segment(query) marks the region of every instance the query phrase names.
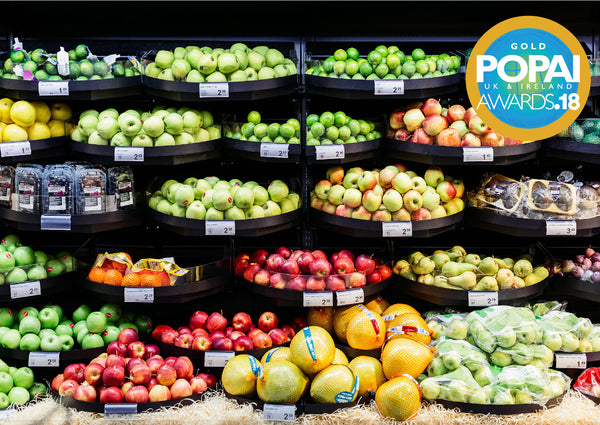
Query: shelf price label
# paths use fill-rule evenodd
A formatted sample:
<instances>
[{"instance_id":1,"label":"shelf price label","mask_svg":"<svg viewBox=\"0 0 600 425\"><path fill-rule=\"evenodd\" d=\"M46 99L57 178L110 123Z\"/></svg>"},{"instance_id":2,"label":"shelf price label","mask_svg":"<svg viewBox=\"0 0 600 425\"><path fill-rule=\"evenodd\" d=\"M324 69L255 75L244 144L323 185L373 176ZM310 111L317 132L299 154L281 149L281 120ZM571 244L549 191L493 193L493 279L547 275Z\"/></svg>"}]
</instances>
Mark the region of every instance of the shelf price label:
<instances>
[{"instance_id":1,"label":"shelf price label","mask_svg":"<svg viewBox=\"0 0 600 425\"><path fill-rule=\"evenodd\" d=\"M404 95L404 80L374 80L374 95Z\"/></svg>"},{"instance_id":2,"label":"shelf price label","mask_svg":"<svg viewBox=\"0 0 600 425\"><path fill-rule=\"evenodd\" d=\"M585 353L555 353L555 368L560 369L587 369L587 357Z\"/></svg>"},{"instance_id":3,"label":"shelf price label","mask_svg":"<svg viewBox=\"0 0 600 425\"><path fill-rule=\"evenodd\" d=\"M69 231L71 230L71 215L51 215L43 214L40 218L40 226L41 230Z\"/></svg>"},{"instance_id":4,"label":"shelf price label","mask_svg":"<svg viewBox=\"0 0 600 425\"><path fill-rule=\"evenodd\" d=\"M204 358L204 367L224 367L230 359L234 358L235 352L231 351L206 351Z\"/></svg>"},{"instance_id":5,"label":"shelf price label","mask_svg":"<svg viewBox=\"0 0 600 425\"><path fill-rule=\"evenodd\" d=\"M115 162L144 162L144 147L114 147L114 158Z\"/></svg>"},{"instance_id":6,"label":"shelf price label","mask_svg":"<svg viewBox=\"0 0 600 425\"><path fill-rule=\"evenodd\" d=\"M210 236L235 236L235 220L205 220L205 235Z\"/></svg>"},{"instance_id":7,"label":"shelf price label","mask_svg":"<svg viewBox=\"0 0 600 425\"><path fill-rule=\"evenodd\" d=\"M289 145L281 143L260 143L260 157L269 158L288 158L289 154Z\"/></svg>"},{"instance_id":8,"label":"shelf price label","mask_svg":"<svg viewBox=\"0 0 600 425\"><path fill-rule=\"evenodd\" d=\"M468 291L468 305L473 307L494 306L498 305L498 291Z\"/></svg>"},{"instance_id":9,"label":"shelf price label","mask_svg":"<svg viewBox=\"0 0 600 425\"><path fill-rule=\"evenodd\" d=\"M337 306L351 305L363 303L364 301L364 292L362 288L357 288L359 289L354 289L339 291L336 292L336 296Z\"/></svg>"},{"instance_id":10,"label":"shelf price label","mask_svg":"<svg viewBox=\"0 0 600 425\"><path fill-rule=\"evenodd\" d=\"M229 87L228 83L224 82L222 83L199 83L199 98L229 98Z\"/></svg>"},{"instance_id":11,"label":"shelf price label","mask_svg":"<svg viewBox=\"0 0 600 425\"><path fill-rule=\"evenodd\" d=\"M154 288L124 287L124 303L154 303Z\"/></svg>"},{"instance_id":12,"label":"shelf price label","mask_svg":"<svg viewBox=\"0 0 600 425\"><path fill-rule=\"evenodd\" d=\"M577 236L577 225L575 220L548 220L545 222L546 226L546 236Z\"/></svg>"},{"instance_id":13,"label":"shelf price label","mask_svg":"<svg viewBox=\"0 0 600 425\"><path fill-rule=\"evenodd\" d=\"M315 148L316 159L321 160L344 159L345 157L345 152L344 145L316 145Z\"/></svg>"},{"instance_id":14,"label":"shelf price label","mask_svg":"<svg viewBox=\"0 0 600 425\"><path fill-rule=\"evenodd\" d=\"M412 222L409 221L405 222L382 222L382 237L412 237Z\"/></svg>"},{"instance_id":15,"label":"shelf price label","mask_svg":"<svg viewBox=\"0 0 600 425\"><path fill-rule=\"evenodd\" d=\"M32 281L15 284L10 284L10 293L11 299L16 299L35 296L40 296L42 292L41 291L41 285L39 280L35 281Z\"/></svg>"},{"instance_id":16,"label":"shelf price label","mask_svg":"<svg viewBox=\"0 0 600 425\"><path fill-rule=\"evenodd\" d=\"M68 81L38 81L38 92L39 96L69 96L69 88Z\"/></svg>"},{"instance_id":17,"label":"shelf price label","mask_svg":"<svg viewBox=\"0 0 600 425\"><path fill-rule=\"evenodd\" d=\"M31 155L31 146L29 141L21 141L17 142L0 143L0 157L4 158L5 157L24 156Z\"/></svg>"},{"instance_id":18,"label":"shelf price label","mask_svg":"<svg viewBox=\"0 0 600 425\"><path fill-rule=\"evenodd\" d=\"M104 405L104 415L115 416L132 415L136 415L138 411L137 403L108 403Z\"/></svg>"},{"instance_id":19,"label":"shelf price label","mask_svg":"<svg viewBox=\"0 0 600 425\"><path fill-rule=\"evenodd\" d=\"M60 362L60 352L33 352L33 351L29 353L28 360L28 367L58 367Z\"/></svg>"},{"instance_id":20,"label":"shelf price label","mask_svg":"<svg viewBox=\"0 0 600 425\"><path fill-rule=\"evenodd\" d=\"M296 405L281 405L271 404L265 403L263 407L263 419L266 421L294 421L295 417Z\"/></svg>"},{"instance_id":21,"label":"shelf price label","mask_svg":"<svg viewBox=\"0 0 600 425\"><path fill-rule=\"evenodd\" d=\"M463 162L493 162L494 158L494 151L492 147L463 147Z\"/></svg>"},{"instance_id":22,"label":"shelf price label","mask_svg":"<svg viewBox=\"0 0 600 425\"><path fill-rule=\"evenodd\" d=\"M333 293L329 291L327 292L303 292L303 307L318 307L333 306Z\"/></svg>"}]
</instances>

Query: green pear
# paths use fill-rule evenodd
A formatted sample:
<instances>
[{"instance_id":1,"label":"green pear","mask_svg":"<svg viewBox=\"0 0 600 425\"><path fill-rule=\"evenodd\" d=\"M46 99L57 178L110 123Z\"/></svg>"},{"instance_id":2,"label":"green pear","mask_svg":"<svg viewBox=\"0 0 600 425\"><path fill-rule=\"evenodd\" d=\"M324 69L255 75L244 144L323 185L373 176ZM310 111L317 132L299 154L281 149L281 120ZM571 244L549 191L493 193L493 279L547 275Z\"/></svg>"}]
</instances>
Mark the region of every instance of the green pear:
<instances>
[{"instance_id":1,"label":"green pear","mask_svg":"<svg viewBox=\"0 0 600 425\"><path fill-rule=\"evenodd\" d=\"M494 257L495 262L497 263L499 268L502 269L512 269L510 268L512 267L505 263L503 259L497 258Z\"/></svg>"},{"instance_id":2,"label":"green pear","mask_svg":"<svg viewBox=\"0 0 600 425\"><path fill-rule=\"evenodd\" d=\"M407 261L412 265L417 264L420 259L424 257L424 253L423 255L420 251L417 251L410 253L407 259Z\"/></svg>"},{"instance_id":3,"label":"green pear","mask_svg":"<svg viewBox=\"0 0 600 425\"><path fill-rule=\"evenodd\" d=\"M412 270L415 274L419 275L423 275L432 273L435 268L435 264L433 260L429 257L423 256L417 263L412 265Z\"/></svg>"},{"instance_id":4,"label":"green pear","mask_svg":"<svg viewBox=\"0 0 600 425\"><path fill-rule=\"evenodd\" d=\"M483 276L483 277L479 279L479 280L473 289L475 291L497 291L499 288L498 282L494 276Z\"/></svg>"},{"instance_id":5,"label":"green pear","mask_svg":"<svg viewBox=\"0 0 600 425\"><path fill-rule=\"evenodd\" d=\"M512 270L514 266L515 261L512 258L507 257L502 259L502 261Z\"/></svg>"},{"instance_id":6,"label":"green pear","mask_svg":"<svg viewBox=\"0 0 600 425\"><path fill-rule=\"evenodd\" d=\"M494 258L495 257L486 257L480 261L480 262L477 266L478 272L484 275L491 276L495 275L499 271L499 267Z\"/></svg>"},{"instance_id":7,"label":"green pear","mask_svg":"<svg viewBox=\"0 0 600 425\"><path fill-rule=\"evenodd\" d=\"M464 289L469 290L473 289L477 283L477 278L476 274L472 271L466 271L457 276L448 277L448 283L455 286L458 286Z\"/></svg>"},{"instance_id":8,"label":"green pear","mask_svg":"<svg viewBox=\"0 0 600 425\"><path fill-rule=\"evenodd\" d=\"M440 252L433 254L430 258L432 259L435 264L435 269L437 270L441 270L442 266L448 262L450 261L450 257L444 252Z\"/></svg>"},{"instance_id":9,"label":"green pear","mask_svg":"<svg viewBox=\"0 0 600 425\"><path fill-rule=\"evenodd\" d=\"M464 340L468 333L468 328L467 324L463 320L456 318L451 321L446 328L446 336L453 339L458 340Z\"/></svg>"},{"instance_id":10,"label":"green pear","mask_svg":"<svg viewBox=\"0 0 600 425\"><path fill-rule=\"evenodd\" d=\"M501 289L506 289L513 288L515 284L515 275L511 270L507 269L500 269L496 274L496 279L498 283L498 287Z\"/></svg>"},{"instance_id":11,"label":"green pear","mask_svg":"<svg viewBox=\"0 0 600 425\"><path fill-rule=\"evenodd\" d=\"M429 274L422 274L417 277L417 282L422 283L428 285L432 285L434 280L434 279L433 275Z\"/></svg>"},{"instance_id":12,"label":"green pear","mask_svg":"<svg viewBox=\"0 0 600 425\"><path fill-rule=\"evenodd\" d=\"M466 263L459 263L454 261L450 261L442 266L441 272L443 276L449 277L453 277L458 276L467 271L475 272L478 268L472 264Z\"/></svg>"},{"instance_id":13,"label":"green pear","mask_svg":"<svg viewBox=\"0 0 600 425\"><path fill-rule=\"evenodd\" d=\"M532 264L529 260L525 259L520 259L515 262L515 263L513 267L513 270L516 276L518 276L522 278L524 278L528 275L533 272L533 268Z\"/></svg>"},{"instance_id":14,"label":"green pear","mask_svg":"<svg viewBox=\"0 0 600 425\"><path fill-rule=\"evenodd\" d=\"M472 254L468 254L464 257L463 262L466 263L472 264L476 266L478 266L481 261L481 259L479 255L471 253Z\"/></svg>"}]
</instances>

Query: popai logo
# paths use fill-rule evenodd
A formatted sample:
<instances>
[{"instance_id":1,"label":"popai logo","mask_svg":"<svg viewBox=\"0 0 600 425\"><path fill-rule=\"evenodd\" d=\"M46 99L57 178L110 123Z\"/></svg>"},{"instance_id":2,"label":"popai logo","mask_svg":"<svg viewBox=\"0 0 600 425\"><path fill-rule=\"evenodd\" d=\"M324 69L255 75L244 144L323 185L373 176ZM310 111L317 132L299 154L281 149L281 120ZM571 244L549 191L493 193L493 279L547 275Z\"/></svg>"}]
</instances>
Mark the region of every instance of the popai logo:
<instances>
[{"instance_id":1,"label":"popai logo","mask_svg":"<svg viewBox=\"0 0 600 425\"><path fill-rule=\"evenodd\" d=\"M578 40L565 28L553 21L541 17L525 16L503 21L486 32L473 49L467 65L466 81L469 98L477 113L490 127L508 137L523 140L538 140L556 135L576 119L585 105L590 90L590 72L587 57Z\"/></svg>"}]
</instances>

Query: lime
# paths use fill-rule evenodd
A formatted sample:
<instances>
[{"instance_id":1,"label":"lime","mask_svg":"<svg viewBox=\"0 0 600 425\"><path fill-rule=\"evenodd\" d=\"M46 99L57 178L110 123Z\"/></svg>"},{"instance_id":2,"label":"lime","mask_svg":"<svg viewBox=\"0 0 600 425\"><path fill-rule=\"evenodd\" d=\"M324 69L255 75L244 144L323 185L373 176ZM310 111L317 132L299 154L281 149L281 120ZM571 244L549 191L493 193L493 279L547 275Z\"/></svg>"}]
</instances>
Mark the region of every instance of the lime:
<instances>
[{"instance_id":1,"label":"lime","mask_svg":"<svg viewBox=\"0 0 600 425\"><path fill-rule=\"evenodd\" d=\"M406 61L402 66L402 74L408 76L406 77L410 77L415 74L416 70L416 65L414 61L410 60L411 61Z\"/></svg>"},{"instance_id":2,"label":"lime","mask_svg":"<svg viewBox=\"0 0 600 425\"><path fill-rule=\"evenodd\" d=\"M373 68L371 64L369 62L365 61L359 65L359 71L362 76L366 78L368 75L372 74L373 70Z\"/></svg>"},{"instance_id":3,"label":"lime","mask_svg":"<svg viewBox=\"0 0 600 425\"><path fill-rule=\"evenodd\" d=\"M434 76L432 72L428 72L422 76L424 77L422 78L430 78Z\"/></svg>"},{"instance_id":4,"label":"lime","mask_svg":"<svg viewBox=\"0 0 600 425\"><path fill-rule=\"evenodd\" d=\"M380 53L382 57L386 57L389 53L388 49L387 47L383 45L380 45L376 47L375 50L376 51Z\"/></svg>"},{"instance_id":5,"label":"lime","mask_svg":"<svg viewBox=\"0 0 600 425\"><path fill-rule=\"evenodd\" d=\"M317 66L314 66L310 68L306 71L306 74L311 75L318 75L319 71L320 73L321 68Z\"/></svg>"},{"instance_id":6,"label":"lime","mask_svg":"<svg viewBox=\"0 0 600 425\"><path fill-rule=\"evenodd\" d=\"M367 57L368 62L375 66L382 62L382 57L383 57L380 52L379 52L375 50L369 53Z\"/></svg>"},{"instance_id":7,"label":"lime","mask_svg":"<svg viewBox=\"0 0 600 425\"><path fill-rule=\"evenodd\" d=\"M48 75L55 75L58 73L56 65L51 63L50 61L46 61L44 65L44 69Z\"/></svg>"},{"instance_id":8,"label":"lime","mask_svg":"<svg viewBox=\"0 0 600 425\"><path fill-rule=\"evenodd\" d=\"M375 73L371 73L373 74L368 75L366 79L367 80L377 80L381 78Z\"/></svg>"},{"instance_id":9,"label":"lime","mask_svg":"<svg viewBox=\"0 0 600 425\"><path fill-rule=\"evenodd\" d=\"M357 49L353 47L351 47L346 50L347 57L350 59L357 60L359 59L359 53Z\"/></svg>"},{"instance_id":10,"label":"lime","mask_svg":"<svg viewBox=\"0 0 600 425\"><path fill-rule=\"evenodd\" d=\"M344 72L345 73L340 74L339 77L341 79L349 79L351 78L348 74Z\"/></svg>"},{"instance_id":11,"label":"lime","mask_svg":"<svg viewBox=\"0 0 600 425\"><path fill-rule=\"evenodd\" d=\"M268 126L264 123L260 123L255 125L254 130L254 134L257 138L261 139L267 135Z\"/></svg>"},{"instance_id":12,"label":"lime","mask_svg":"<svg viewBox=\"0 0 600 425\"><path fill-rule=\"evenodd\" d=\"M423 75L429 72L429 64L424 60L420 60L416 62L416 70L419 74Z\"/></svg>"},{"instance_id":13,"label":"lime","mask_svg":"<svg viewBox=\"0 0 600 425\"><path fill-rule=\"evenodd\" d=\"M375 124L374 122L370 120L366 120L366 123L369 125L370 129L371 132L375 130Z\"/></svg>"},{"instance_id":14,"label":"lime","mask_svg":"<svg viewBox=\"0 0 600 425\"><path fill-rule=\"evenodd\" d=\"M357 139L353 136L350 136L345 142L345 144L356 143L357 143Z\"/></svg>"},{"instance_id":15,"label":"lime","mask_svg":"<svg viewBox=\"0 0 600 425\"><path fill-rule=\"evenodd\" d=\"M9 58L7 58L4 63L3 67L6 72L8 73L12 73L15 63Z\"/></svg>"},{"instance_id":16,"label":"lime","mask_svg":"<svg viewBox=\"0 0 600 425\"><path fill-rule=\"evenodd\" d=\"M414 75L409 78L412 79L418 79L423 78L423 75L419 73L415 73Z\"/></svg>"},{"instance_id":17,"label":"lime","mask_svg":"<svg viewBox=\"0 0 600 425\"><path fill-rule=\"evenodd\" d=\"M269 136L265 136L260 139L261 144L262 143L272 143L273 141Z\"/></svg>"},{"instance_id":18,"label":"lime","mask_svg":"<svg viewBox=\"0 0 600 425\"><path fill-rule=\"evenodd\" d=\"M332 72L328 74L327 77L332 78L338 78L338 74L334 73L336 72Z\"/></svg>"},{"instance_id":19,"label":"lime","mask_svg":"<svg viewBox=\"0 0 600 425\"><path fill-rule=\"evenodd\" d=\"M375 138L375 136L373 132L371 132L366 135L366 138L368 141L376 139Z\"/></svg>"},{"instance_id":20,"label":"lime","mask_svg":"<svg viewBox=\"0 0 600 425\"><path fill-rule=\"evenodd\" d=\"M47 80L48 78L48 74L43 70L37 70L34 75L36 79L40 81Z\"/></svg>"},{"instance_id":21,"label":"lime","mask_svg":"<svg viewBox=\"0 0 600 425\"><path fill-rule=\"evenodd\" d=\"M72 49L68 51L69 60L71 61L75 61L78 60L77 55L74 49Z\"/></svg>"},{"instance_id":22,"label":"lime","mask_svg":"<svg viewBox=\"0 0 600 425\"><path fill-rule=\"evenodd\" d=\"M283 138L288 139L294 136L295 130L293 126L287 123L283 123L279 128L279 133Z\"/></svg>"},{"instance_id":23,"label":"lime","mask_svg":"<svg viewBox=\"0 0 600 425\"><path fill-rule=\"evenodd\" d=\"M454 55L449 58L452 60L452 65L453 63L452 69L458 70L460 68L461 64L461 60L459 56L455 55Z\"/></svg>"},{"instance_id":24,"label":"lime","mask_svg":"<svg viewBox=\"0 0 600 425\"><path fill-rule=\"evenodd\" d=\"M403 64L406 60L407 59L404 53L400 50L397 51L392 53L400 58L400 63Z\"/></svg>"},{"instance_id":25,"label":"lime","mask_svg":"<svg viewBox=\"0 0 600 425\"><path fill-rule=\"evenodd\" d=\"M23 65L23 70L28 70L32 72L32 73L36 71L37 71L37 63L31 60L27 60Z\"/></svg>"},{"instance_id":26,"label":"lime","mask_svg":"<svg viewBox=\"0 0 600 425\"><path fill-rule=\"evenodd\" d=\"M254 133L255 124L251 122L246 122L248 123L244 123L241 128L241 133L242 133L244 137L248 138L255 134Z\"/></svg>"},{"instance_id":27,"label":"lime","mask_svg":"<svg viewBox=\"0 0 600 425\"><path fill-rule=\"evenodd\" d=\"M83 44L76 45L75 52L78 59L79 60L83 59L87 57L89 53L88 47L87 46Z\"/></svg>"},{"instance_id":28,"label":"lime","mask_svg":"<svg viewBox=\"0 0 600 425\"><path fill-rule=\"evenodd\" d=\"M448 63L443 59L438 59L436 62L436 71L442 72L448 70Z\"/></svg>"},{"instance_id":29,"label":"lime","mask_svg":"<svg viewBox=\"0 0 600 425\"><path fill-rule=\"evenodd\" d=\"M336 61L334 64L333 72L338 76L344 73L345 71L345 62L340 60L341 61Z\"/></svg>"},{"instance_id":30,"label":"lime","mask_svg":"<svg viewBox=\"0 0 600 425\"><path fill-rule=\"evenodd\" d=\"M310 127L315 123L319 121L319 116L316 114L311 114L307 116L306 123L308 127Z\"/></svg>"},{"instance_id":31,"label":"lime","mask_svg":"<svg viewBox=\"0 0 600 425\"><path fill-rule=\"evenodd\" d=\"M288 144L300 144L300 141L298 137L292 137L288 140Z\"/></svg>"},{"instance_id":32,"label":"lime","mask_svg":"<svg viewBox=\"0 0 600 425\"><path fill-rule=\"evenodd\" d=\"M59 75L52 75L47 79L50 81L61 81L64 79ZM98 79L101 77L96 78Z\"/></svg>"},{"instance_id":33,"label":"lime","mask_svg":"<svg viewBox=\"0 0 600 425\"><path fill-rule=\"evenodd\" d=\"M329 127L333 125L335 120L334 115L332 112L327 111L322 113L318 121L326 127Z\"/></svg>"},{"instance_id":34,"label":"lime","mask_svg":"<svg viewBox=\"0 0 600 425\"><path fill-rule=\"evenodd\" d=\"M381 79L396 79L396 75L392 72L392 73L387 74Z\"/></svg>"},{"instance_id":35,"label":"lime","mask_svg":"<svg viewBox=\"0 0 600 425\"><path fill-rule=\"evenodd\" d=\"M362 74L358 73L354 75L353 75L351 79L356 80L364 80L365 78Z\"/></svg>"},{"instance_id":36,"label":"lime","mask_svg":"<svg viewBox=\"0 0 600 425\"><path fill-rule=\"evenodd\" d=\"M437 61L438 57L437 55L429 55L425 58L428 59L432 59L433 61Z\"/></svg>"},{"instance_id":37,"label":"lime","mask_svg":"<svg viewBox=\"0 0 600 425\"><path fill-rule=\"evenodd\" d=\"M423 50L419 48L417 48L412 51L412 55L411 55L414 61L417 61L425 59L425 54Z\"/></svg>"},{"instance_id":38,"label":"lime","mask_svg":"<svg viewBox=\"0 0 600 425\"><path fill-rule=\"evenodd\" d=\"M249 112L247 117L247 121L256 125L257 123L258 125L261 121L261 116L259 112L254 110L250 112Z\"/></svg>"},{"instance_id":39,"label":"lime","mask_svg":"<svg viewBox=\"0 0 600 425\"><path fill-rule=\"evenodd\" d=\"M320 143L318 139L314 138L308 138L306 144L307 146L311 146L320 145Z\"/></svg>"},{"instance_id":40,"label":"lime","mask_svg":"<svg viewBox=\"0 0 600 425\"><path fill-rule=\"evenodd\" d=\"M344 144L344 141L341 139L339 138L335 140L334 139L333 144Z\"/></svg>"},{"instance_id":41,"label":"lime","mask_svg":"<svg viewBox=\"0 0 600 425\"><path fill-rule=\"evenodd\" d=\"M253 134L254 135L252 135L246 139L249 141L254 142L258 142L259 140L257 136Z\"/></svg>"},{"instance_id":42,"label":"lime","mask_svg":"<svg viewBox=\"0 0 600 425\"><path fill-rule=\"evenodd\" d=\"M358 142L362 142L366 141L366 137L362 134L360 134L356 136L356 141Z\"/></svg>"},{"instance_id":43,"label":"lime","mask_svg":"<svg viewBox=\"0 0 600 425\"><path fill-rule=\"evenodd\" d=\"M16 63L20 63L24 62L25 58L24 52L21 50L12 50L10 56L11 61L16 64Z\"/></svg>"},{"instance_id":44,"label":"lime","mask_svg":"<svg viewBox=\"0 0 600 425\"><path fill-rule=\"evenodd\" d=\"M394 53L394 52L398 52L399 50L398 46L394 45L387 47L388 53L388 55Z\"/></svg>"},{"instance_id":45,"label":"lime","mask_svg":"<svg viewBox=\"0 0 600 425\"><path fill-rule=\"evenodd\" d=\"M356 61L352 59L348 59L345 64L345 68L346 72L349 76L352 76L358 73L359 69L359 65Z\"/></svg>"},{"instance_id":46,"label":"lime","mask_svg":"<svg viewBox=\"0 0 600 425\"><path fill-rule=\"evenodd\" d=\"M45 55L47 54L45 50L40 48L38 48L31 53L31 59L37 63L38 64L39 64L43 63L46 59Z\"/></svg>"},{"instance_id":47,"label":"lime","mask_svg":"<svg viewBox=\"0 0 600 425\"><path fill-rule=\"evenodd\" d=\"M347 117L345 113L341 111L339 111L334 114L334 124L337 126L341 126L345 124L347 120Z\"/></svg>"},{"instance_id":48,"label":"lime","mask_svg":"<svg viewBox=\"0 0 600 425\"><path fill-rule=\"evenodd\" d=\"M324 134L325 132L325 127L322 123L318 122L316 122L310 127L310 131L312 135L316 138L318 138Z\"/></svg>"},{"instance_id":49,"label":"lime","mask_svg":"<svg viewBox=\"0 0 600 425\"><path fill-rule=\"evenodd\" d=\"M300 129L300 125L299 121L295 118L289 118L286 123L292 127L294 131L299 131ZM318 120L318 117L317 118Z\"/></svg>"},{"instance_id":50,"label":"lime","mask_svg":"<svg viewBox=\"0 0 600 425\"><path fill-rule=\"evenodd\" d=\"M286 139L280 135L280 136L275 137L273 140L274 143L287 143Z\"/></svg>"},{"instance_id":51,"label":"lime","mask_svg":"<svg viewBox=\"0 0 600 425\"><path fill-rule=\"evenodd\" d=\"M326 136L329 140L334 141L339 138L339 131L337 127L333 126L329 127L328 127L326 131Z\"/></svg>"},{"instance_id":52,"label":"lime","mask_svg":"<svg viewBox=\"0 0 600 425\"><path fill-rule=\"evenodd\" d=\"M324 71L323 71L319 73L318 76L323 77L328 77L328 73L327 73Z\"/></svg>"},{"instance_id":53,"label":"lime","mask_svg":"<svg viewBox=\"0 0 600 425\"><path fill-rule=\"evenodd\" d=\"M366 136L371 130L370 125L364 120L359 120L360 128L360 133L361 135Z\"/></svg>"},{"instance_id":54,"label":"lime","mask_svg":"<svg viewBox=\"0 0 600 425\"><path fill-rule=\"evenodd\" d=\"M387 56L386 61L387 66L392 70L396 68L401 65L400 59L399 55L391 54Z\"/></svg>"},{"instance_id":55,"label":"lime","mask_svg":"<svg viewBox=\"0 0 600 425\"><path fill-rule=\"evenodd\" d=\"M375 73L381 78L388 74L389 70L389 68L386 64L382 63L380 63L375 69Z\"/></svg>"},{"instance_id":56,"label":"lime","mask_svg":"<svg viewBox=\"0 0 600 425\"><path fill-rule=\"evenodd\" d=\"M275 139L278 135L279 137L279 132L280 124L278 123L273 123L268 126L267 134L271 139Z\"/></svg>"},{"instance_id":57,"label":"lime","mask_svg":"<svg viewBox=\"0 0 600 425\"><path fill-rule=\"evenodd\" d=\"M320 142L321 145L331 145L334 143L331 140L327 139L322 139Z\"/></svg>"},{"instance_id":58,"label":"lime","mask_svg":"<svg viewBox=\"0 0 600 425\"><path fill-rule=\"evenodd\" d=\"M332 56L331 56L326 59L325 60L322 65L324 72L326 72L328 74L332 72L336 61L334 57Z\"/></svg>"},{"instance_id":59,"label":"lime","mask_svg":"<svg viewBox=\"0 0 600 425\"><path fill-rule=\"evenodd\" d=\"M393 69L393 73L395 77L400 77L401 74L402 76L402 71L403 67L402 65L398 65L397 67Z\"/></svg>"},{"instance_id":60,"label":"lime","mask_svg":"<svg viewBox=\"0 0 600 425\"><path fill-rule=\"evenodd\" d=\"M445 75L441 72L436 70L432 74L433 77L439 77Z\"/></svg>"},{"instance_id":61,"label":"lime","mask_svg":"<svg viewBox=\"0 0 600 425\"><path fill-rule=\"evenodd\" d=\"M339 128L339 138L345 141L349 139L348 138L352 136L352 133L349 127L348 127L344 125Z\"/></svg>"},{"instance_id":62,"label":"lime","mask_svg":"<svg viewBox=\"0 0 600 425\"><path fill-rule=\"evenodd\" d=\"M360 124L358 120L354 119L351 119L347 124L347 125L351 132L351 135L354 136L358 135L360 132Z\"/></svg>"},{"instance_id":63,"label":"lime","mask_svg":"<svg viewBox=\"0 0 600 425\"><path fill-rule=\"evenodd\" d=\"M427 59L424 61L428 64L429 68L429 72L431 72L435 71L437 66L435 61L431 59Z\"/></svg>"},{"instance_id":64,"label":"lime","mask_svg":"<svg viewBox=\"0 0 600 425\"><path fill-rule=\"evenodd\" d=\"M69 62L69 75L71 79L75 79L80 76L80 70L79 65L75 62L71 62L73 61Z\"/></svg>"},{"instance_id":65,"label":"lime","mask_svg":"<svg viewBox=\"0 0 600 425\"><path fill-rule=\"evenodd\" d=\"M357 58L357 62L359 66L364 62L367 62L367 59L363 58L359 58L358 60Z\"/></svg>"},{"instance_id":66,"label":"lime","mask_svg":"<svg viewBox=\"0 0 600 425\"><path fill-rule=\"evenodd\" d=\"M347 52L343 49L337 49L334 53L334 55L333 56L336 61L343 61L347 59Z\"/></svg>"}]
</instances>

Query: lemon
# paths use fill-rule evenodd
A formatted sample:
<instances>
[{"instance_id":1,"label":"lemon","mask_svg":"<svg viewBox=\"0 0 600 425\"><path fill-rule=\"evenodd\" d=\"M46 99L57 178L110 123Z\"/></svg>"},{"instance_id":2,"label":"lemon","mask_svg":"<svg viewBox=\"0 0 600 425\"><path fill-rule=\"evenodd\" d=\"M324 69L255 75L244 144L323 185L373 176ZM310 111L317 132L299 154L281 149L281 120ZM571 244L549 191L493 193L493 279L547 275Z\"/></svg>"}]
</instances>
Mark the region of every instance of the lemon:
<instances>
[{"instance_id":1,"label":"lemon","mask_svg":"<svg viewBox=\"0 0 600 425\"><path fill-rule=\"evenodd\" d=\"M345 365L331 365L318 373L312 381L310 389L310 394L314 401L318 403L325 403L330 404L351 402L356 399L359 385L358 380L351 369Z\"/></svg>"},{"instance_id":2,"label":"lemon","mask_svg":"<svg viewBox=\"0 0 600 425\"><path fill-rule=\"evenodd\" d=\"M51 106L51 120L59 120L66 121L72 118L72 111L69 105L65 103L56 103Z\"/></svg>"},{"instance_id":3,"label":"lemon","mask_svg":"<svg viewBox=\"0 0 600 425\"><path fill-rule=\"evenodd\" d=\"M366 356L358 356L351 361L348 365L359 379L359 384L358 397L364 397L375 394L378 388L387 380L383 372L383 368L381 362L374 357Z\"/></svg>"},{"instance_id":4,"label":"lemon","mask_svg":"<svg viewBox=\"0 0 600 425\"><path fill-rule=\"evenodd\" d=\"M324 329L317 326L308 326L299 331L293 338L290 344L290 349L292 353L292 361L296 364L307 374L313 374L318 372L329 366L335 358L335 346L332 336Z\"/></svg>"},{"instance_id":5,"label":"lemon","mask_svg":"<svg viewBox=\"0 0 600 425\"><path fill-rule=\"evenodd\" d=\"M238 355L228 361L223 370L222 375L222 384L225 390L230 394L247 398L252 398L256 393L256 382L261 373L262 368L259 361L252 356L244 354L245 355Z\"/></svg>"},{"instance_id":6,"label":"lemon","mask_svg":"<svg viewBox=\"0 0 600 425\"><path fill-rule=\"evenodd\" d=\"M389 417L400 421L404 421L414 416L418 411L421 399L421 396L416 382L405 376L400 376L389 381L381 385L378 389L375 396L375 402L380 412L383 416Z\"/></svg>"},{"instance_id":7,"label":"lemon","mask_svg":"<svg viewBox=\"0 0 600 425\"><path fill-rule=\"evenodd\" d=\"M404 374L408 374L414 378L418 377L426 368L432 360L432 353L430 349L422 343L406 338L399 338L388 341L383 348L381 356L383 369L385 375L389 380Z\"/></svg>"},{"instance_id":8,"label":"lemon","mask_svg":"<svg viewBox=\"0 0 600 425\"><path fill-rule=\"evenodd\" d=\"M36 110L30 102L26 101L16 101L12 106L10 110L10 117L13 122L23 127L28 127L32 125L36 120Z\"/></svg>"},{"instance_id":9,"label":"lemon","mask_svg":"<svg viewBox=\"0 0 600 425\"><path fill-rule=\"evenodd\" d=\"M34 124L27 128L28 138L30 140L34 140L47 139L51 137L51 132L49 128L45 123L39 122L35 122Z\"/></svg>"},{"instance_id":10,"label":"lemon","mask_svg":"<svg viewBox=\"0 0 600 425\"><path fill-rule=\"evenodd\" d=\"M28 135L26 130L20 126L16 124L9 124L4 128L3 135L3 142L10 142L28 140Z\"/></svg>"},{"instance_id":11,"label":"lemon","mask_svg":"<svg viewBox=\"0 0 600 425\"><path fill-rule=\"evenodd\" d=\"M49 106L44 102L39 101L35 101L30 104L35 108L36 114L36 122L47 123L51 118L51 111Z\"/></svg>"},{"instance_id":12,"label":"lemon","mask_svg":"<svg viewBox=\"0 0 600 425\"><path fill-rule=\"evenodd\" d=\"M257 381L257 394L261 400L268 403L287 404L293 404L297 402L304 393L308 385L309 379L296 364L286 360L273 360L265 364Z\"/></svg>"}]
</instances>

